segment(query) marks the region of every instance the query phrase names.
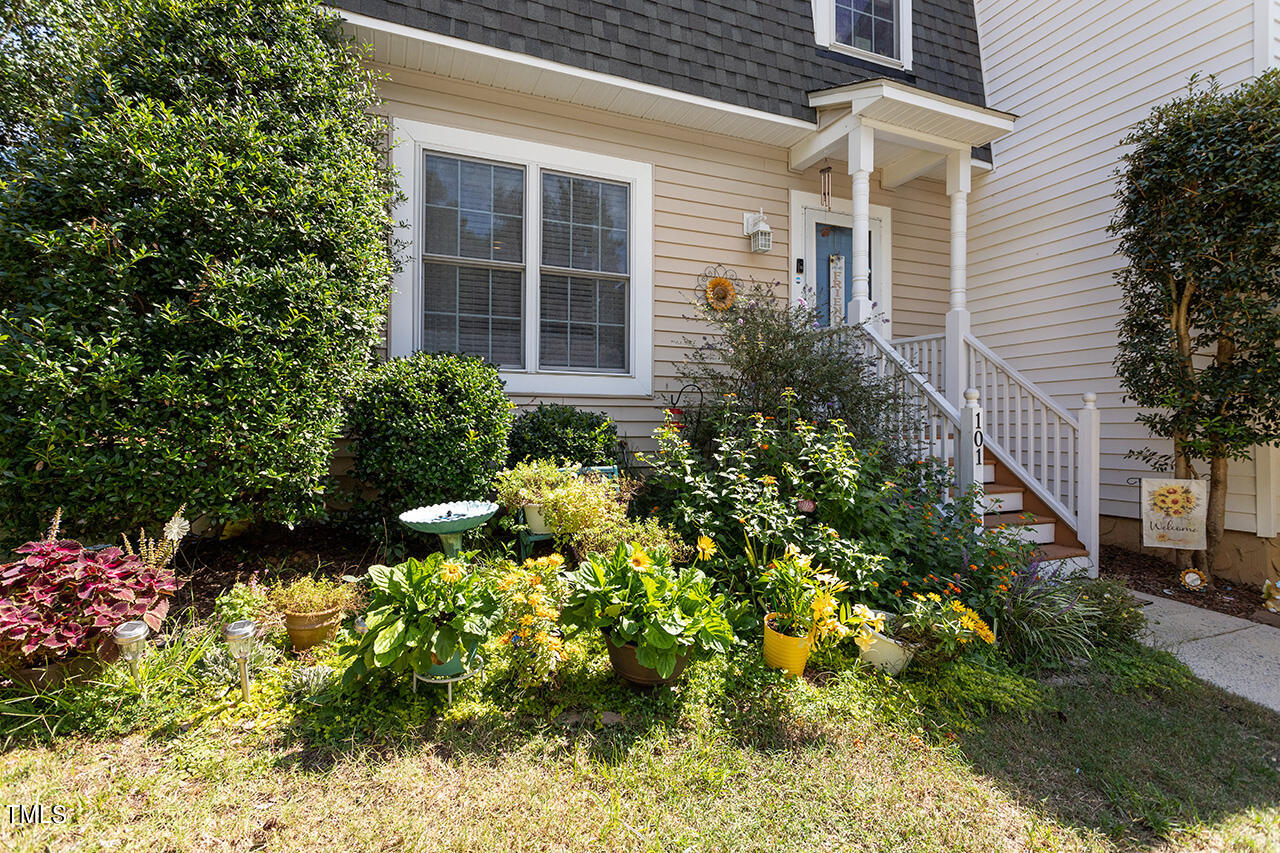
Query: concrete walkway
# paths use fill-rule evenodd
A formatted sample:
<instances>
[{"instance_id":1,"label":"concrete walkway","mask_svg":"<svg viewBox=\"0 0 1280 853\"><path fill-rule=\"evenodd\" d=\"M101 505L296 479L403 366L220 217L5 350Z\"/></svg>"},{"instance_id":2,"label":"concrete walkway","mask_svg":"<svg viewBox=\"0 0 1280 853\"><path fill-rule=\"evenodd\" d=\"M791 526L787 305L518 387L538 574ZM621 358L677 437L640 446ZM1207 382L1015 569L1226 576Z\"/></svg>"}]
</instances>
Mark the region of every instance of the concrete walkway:
<instances>
[{"instance_id":1,"label":"concrete walkway","mask_svg":"<svg viewBox=\"0 0 1280 853\"><path fill-rule=\"evenodd\" d=\"M1143 639L1148 645L1170 651L1187 665L1197 677L1280 713L1280 629L1172 600L1135 592L1134 596L1141 602L1152 602L1143 609L1148 619L1148 630Z\"/></svg>"}]
</instances>

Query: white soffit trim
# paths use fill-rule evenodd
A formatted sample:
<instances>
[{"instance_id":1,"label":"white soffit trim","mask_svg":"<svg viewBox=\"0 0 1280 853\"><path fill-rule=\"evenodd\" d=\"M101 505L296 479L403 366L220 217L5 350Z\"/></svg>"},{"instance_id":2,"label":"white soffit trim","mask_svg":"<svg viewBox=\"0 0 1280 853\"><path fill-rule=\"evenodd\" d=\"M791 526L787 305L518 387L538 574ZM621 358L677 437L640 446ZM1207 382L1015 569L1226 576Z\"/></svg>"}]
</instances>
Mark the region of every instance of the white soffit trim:
<instances>
[{"instance_id":1,"label":"white soffit trim","mask_svg":"<svg viewBox=\"0 0 1280 853\"><path fill-rule=\"evenodd\" d=\"M792 145L816 129L814 123L757 110L500 49L343 10L336 10L347 24L345 28L359 43L371 45L375 63L428 73L679 126L785 147Z\"/></svg>"},{"instance_id":2,"label":"white soffit trim","mask_svg":"<svg viewBox=\"0 0 1280 853\"><path fill-rule=\"evenodd\" d=\"M810 106L817 108L849 108L852 114L880 129L932 144L944 144L956 147L984 145L1011 132L1017 116L1007 112L971 105L955 99L927 92L895 81L881 79L809 93Z\"/></svg>"}]
</instances>

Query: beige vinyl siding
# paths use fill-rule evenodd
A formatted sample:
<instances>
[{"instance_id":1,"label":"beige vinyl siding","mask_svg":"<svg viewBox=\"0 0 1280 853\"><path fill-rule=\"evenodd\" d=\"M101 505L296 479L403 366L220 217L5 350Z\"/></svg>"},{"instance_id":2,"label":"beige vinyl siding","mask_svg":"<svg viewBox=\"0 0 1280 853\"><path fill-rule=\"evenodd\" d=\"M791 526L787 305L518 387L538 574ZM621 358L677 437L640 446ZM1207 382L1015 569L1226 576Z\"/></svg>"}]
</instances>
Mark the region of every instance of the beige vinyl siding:
<instances>
[{"instance_id":1,"label":"beige vinyl siding","mask_svg":"<svg viewBox=\"0 0 1280 853\"><path fill-rule=\"evenodd\" d=\"M709 265L722 264L735 270L741 278L779 284L781 294L789 278L789 207L791 190L818 191L818 167L801 174L789 171L787 149L691 131L657 122L626 117L404 69L379 68L391 78L380 86L388 115L650 163L654 166L654 393L653 397L549 396L512 395L512 400L523 406L539 401L561 402L610 414L634 450L650 448L652 428L661 420L668 396L682 386L676 371L685 352L681 341L707 333L705 328L691 319L698 297L697 278ZM893 208L894 306L899 336L941 330L947 295L947 200L938 182L920 181L893 194L875 188L871 202ZM773 250L766 254L751 254L742 231L742 214L764 209L774 233ZM848 199L849 179L847 174L836 176L836 193Z\"/></svg>"},{"instance_id":2,"label":"beige vinyl siding","mask_svg":"<svg viewBox=\"0 0 1280 853\"><path fill-rule=\"evenodd\" d=\"M1019 115L1014 132L993 144L995 171L974 178L969 227L969 299L975 333L1070 410L1079 410L1083 391L1097 391L1102 415L1102 514L1136 517L1138 489L1127 480L1148 472L1126 452L1149 443L1145 429L1134 422L1135 409L1126 403L1113 366L1121 304L1113 273L1124 264L1106 230L1114 211L1115 172L1121 151L1119 140L1157 104L1183 92L1192 73L1213 74L1227 87L1245 80L1252 73L1254 0L1206 3L1201 0L1097 0L1066 4L1012 0L976 0L989 106ZM1256 531L1252 463L1232 463L1226 526L1241 530Z\"/></svg>"}]
</instances>

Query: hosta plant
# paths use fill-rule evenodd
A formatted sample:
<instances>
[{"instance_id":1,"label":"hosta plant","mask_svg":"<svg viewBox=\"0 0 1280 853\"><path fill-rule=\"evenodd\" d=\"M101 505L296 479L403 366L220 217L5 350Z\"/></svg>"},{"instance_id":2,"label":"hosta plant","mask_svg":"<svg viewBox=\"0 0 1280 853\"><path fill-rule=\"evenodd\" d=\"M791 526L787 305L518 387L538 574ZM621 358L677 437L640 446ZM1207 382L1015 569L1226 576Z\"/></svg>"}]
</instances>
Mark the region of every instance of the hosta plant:
<instances>
[{"instance_id":1,"label":"hosta plant","mask_svg":"<svg viewBox=\"0 0 1280 853\"><path fill-rule=\"evenodd\" d=\"M501 608L488 567L473 562L474 552L464 552L451 559L438 552L422 560L412 559L395 566L375 565L368 570L370 586L368 610L364 618L368 631L352 646L342 651L354 658L344 675L344 684L350 684L376 670L425 672L432 666L450 661L458 652L469 654L489 633L499 616Z\"/></svg>"},{"instance_id":2,"label":"hosta plant","mask_svg":"<svg viewBox=\"0 0 1280 853\"><path fill-rule=\"evenodd\" d=\"M0 670L48 665L78 654L114 654L111 631L123 621L141 619L156 632L169 609L169 598L179 585L168 564L187 526L177 514L166 528L165 545L158 545L142 535L137 554L114 547L93 551L73 540L57 539L58 518L44 540L28 542L15 550L19 560L0 566Z\"/></svg>"},{"instance_id":3,"label":"hosta plant","mask_svg":"<svg viewBox=\"0 0 1280 853\"><path fill-rule=\"evenodd\" d=\"M628 543L619 545L611 555L593 554L567 577L570 590L562 615L564 622L579 629L601 630L616 648L632 642L636 647L636 662L670 678L682 656L698 657L726 651L736 638L725 614L725 596L713 594L712 581L695 565L676 568L667 549L660 547L650 550Z\"/></svg>"}]
</instances>

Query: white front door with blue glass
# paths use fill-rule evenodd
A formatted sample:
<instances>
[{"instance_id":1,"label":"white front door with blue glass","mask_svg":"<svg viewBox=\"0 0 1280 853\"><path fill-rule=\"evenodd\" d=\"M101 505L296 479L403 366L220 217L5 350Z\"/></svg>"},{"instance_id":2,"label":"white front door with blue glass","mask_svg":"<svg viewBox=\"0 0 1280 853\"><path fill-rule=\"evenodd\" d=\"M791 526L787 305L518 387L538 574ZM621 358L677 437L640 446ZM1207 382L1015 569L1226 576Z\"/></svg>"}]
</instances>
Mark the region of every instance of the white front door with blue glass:
<instances>
[{"instance_id":1,"label":"white front door with blue glass","mask_svg":"<svg viewBox=\"0 0 1280 853\"><path fill-rule=\"evenodd\" d=\"M852 251L852 216L821 209L805 208L804 297L807 303L815 306L820 325L841 324L849 315L849 304L854 298ZM869 249L870 275L866 295L875 305L875 312L883 317L887 313L881 285L884 276L876 271L883 268L881 254L881 220L873 218L870 222Z\"/></svg>"}]
</instances>

